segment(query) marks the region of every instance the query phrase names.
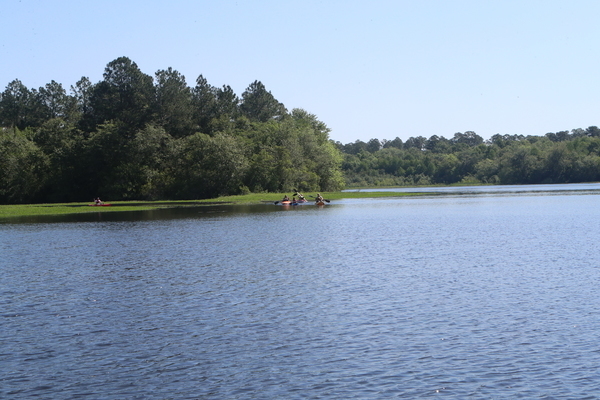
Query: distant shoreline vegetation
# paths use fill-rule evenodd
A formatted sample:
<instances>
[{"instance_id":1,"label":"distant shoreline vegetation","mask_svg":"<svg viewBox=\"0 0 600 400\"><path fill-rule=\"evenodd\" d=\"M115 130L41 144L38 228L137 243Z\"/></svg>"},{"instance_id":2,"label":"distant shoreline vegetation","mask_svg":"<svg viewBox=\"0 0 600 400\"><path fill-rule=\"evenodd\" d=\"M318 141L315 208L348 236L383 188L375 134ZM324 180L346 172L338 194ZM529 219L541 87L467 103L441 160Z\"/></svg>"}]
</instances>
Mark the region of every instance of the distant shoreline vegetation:
<instances>
[{"instance_id":1,"label":"distant shoreline vegetation","mask_svg":"<svg viewBox=\"0 0 600 400\"><path fill-rule=\"evenodd\" d=\"M496 135L486 141L474 132L457 133L450 139L440 136L387 140L374 139L344 144L329 139L330 129L313 114L298 108L290 111L256 80L239 97L227 84L217 89L200 74L191 88L184 76L171 68L157 71L153 77L144 73L128 57L121 57L107 64L101 81L94 83L84 76L67 92L60 83L53 81L37 89L28 88L15 78L0 94L0 204L57 203L90 201L97 196L112 201L143 200L193 200L254 193L285 193L297 189L304 192L335 192L344 188L421 185L565 183L600 181L600 130L594 126L538 136Z\"/></svg>"},{"instance_id":2,"label":"distant shoreline vegetation","mask_svg":"<svg viewBox=\"0 0 600 400\"><path fill-rule=\"evenodd\" d=\"M420 186L428 185L533 184L571 183L600 181L600 130L595 125L585 129L576 129L547 134L542 136L504 135L496 134L486 141L474 132L457 133L450 139L434 135L428 139L424 137L411 137L405 142L397 138L392 141L372 139L368 142L357 141L349 144L335 143L344 156L342 167L347 187Z\"/></svg>"}]
</instances>

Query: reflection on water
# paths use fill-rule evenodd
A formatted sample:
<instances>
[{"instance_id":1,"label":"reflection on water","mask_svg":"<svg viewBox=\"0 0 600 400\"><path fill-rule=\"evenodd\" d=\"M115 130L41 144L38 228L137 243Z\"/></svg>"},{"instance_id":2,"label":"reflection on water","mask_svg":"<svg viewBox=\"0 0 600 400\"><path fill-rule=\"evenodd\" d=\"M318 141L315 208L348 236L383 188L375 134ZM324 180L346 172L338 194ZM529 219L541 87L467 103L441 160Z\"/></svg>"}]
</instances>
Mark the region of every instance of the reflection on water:
<instances>
[{"instance_id":1,"label":"reflection on water","mask_svg":"<svg viewBox=\"0 0 600 400\"><path fill-rule=\"evenodd\" d=\"M217 206L135 213L107 213L45 223L0 223L0 338L0 398L104 398L299 399L480 398L595 398L598 387L600 308L596 286L600 273L598 193L578 196L568 192L546 196L537 194L444 196L342 200L325 207Z\"/></svg>"},{"instance_id":2,"label":"reflection on water","mask_svg":"<svg viewBox=\"0 0 600 400\"><path fill-rule=\"evenodd\" d=\"M151 210L87 213L59 215L38 215L12 218L0 220L0 223L49 223L72 222L106 222L129 221L181 219L197 217L201 218L215 214L234 214L247 213L251 214L278 211L273 205L273 203L258 205L217 205L195 206L168 208Z\"/></svg>"}]
</instances>

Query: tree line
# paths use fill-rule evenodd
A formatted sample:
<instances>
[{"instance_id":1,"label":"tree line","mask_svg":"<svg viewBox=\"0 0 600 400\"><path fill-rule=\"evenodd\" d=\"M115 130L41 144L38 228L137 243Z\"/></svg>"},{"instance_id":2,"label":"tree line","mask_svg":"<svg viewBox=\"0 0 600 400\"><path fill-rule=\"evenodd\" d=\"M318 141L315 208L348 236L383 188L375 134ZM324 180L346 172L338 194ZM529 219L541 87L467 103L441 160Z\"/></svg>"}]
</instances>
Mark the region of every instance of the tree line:
<instances>
[{"instance_id":1,"label":"tree line","mask_svg":"<svg viewBox=\"0 0 600 400\"><path fill-rule=\"evenodd\" d=\"M400 139L386 140L371 139L367 142L357 141L347 144L335 143L343 154L342 168L347 186L388 186L450 184L522 184L567 183L600 181L600 129L594 125L584 129L574 129L570 131L550 132L543 136L506 135L496 134L486 141L482 137L471 131L457 133L450 139L434 135L428 139L422 136L410 138L404 142Z\"/></svg>"},{"instance_id":2,"label":"tree line","mask_svg":"<svg viewBox=\"0 0 600 400\"><path fill-rule=\"evenodd\" d=\"M18 79L9 83L0 96L0 203L51 202L86 201L98 196L112 200L143 199L196 199L253 192L288 192L295 188L305 191L336 191L344 186L341 168L342 156L329 135L330 129L314 115L302 109L287 110L259 81L252 82L240 97L228 85L213 87L201 74L191 88L182 74L171 68L157 71L153 77L144 73L128 57L121 57L107 64L101 81L94 83L84 76L68 91L55 80L38 89L29 89Z\"/></svg>"},{"instance_id":3,"label":"tree line","mask_svg":"<svg viewBox=\"0 0 600 400\"><path fill-rule=\"evenodd\" d=\"M335 191L347 187L485 183L496 184L566 183L600 181L600 129L594 126L547 134L543 136L504 135L497 134L486 140L472 131L455 133L451 139L435 135L428 138L421 136L406 139L357 141L345 144L330 140L330 129L314 115L302 109L289 110L256 80L239 97L228 85L213 87L201 74L190 87L183 75L171 68L157 71L154 76L146 75L128 57L121 57L107 64L101 81L94 83L84 76L68 91L55 80L37 89L30 89L17 79L9 83L0 95L0 203L88 201L97 196L112 200L197 199L252 192Z\"/></svg>"}]
</instances>

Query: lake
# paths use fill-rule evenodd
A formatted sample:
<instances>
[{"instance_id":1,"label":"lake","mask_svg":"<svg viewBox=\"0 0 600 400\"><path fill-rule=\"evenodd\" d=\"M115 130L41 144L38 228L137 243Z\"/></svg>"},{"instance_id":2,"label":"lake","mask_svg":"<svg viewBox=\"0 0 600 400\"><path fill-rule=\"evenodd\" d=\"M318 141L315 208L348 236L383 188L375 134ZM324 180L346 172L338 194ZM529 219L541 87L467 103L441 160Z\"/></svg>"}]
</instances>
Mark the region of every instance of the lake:
<instances>
[{"instance_id":1,"label":"lake","mask_svg":"<svg viewBox=\"0 0 600 400\"><path fill-rule=\"evenodd\" d=\"M104 213L0 222L0 398L89 399L502 399L594 399L600 397L600 243L600 184L504 187L434 188L425 196L339 200L322 207L309 206L285 207L268 204L245 206L212 206L128 213Z\"/></svg>"}]
</instances>

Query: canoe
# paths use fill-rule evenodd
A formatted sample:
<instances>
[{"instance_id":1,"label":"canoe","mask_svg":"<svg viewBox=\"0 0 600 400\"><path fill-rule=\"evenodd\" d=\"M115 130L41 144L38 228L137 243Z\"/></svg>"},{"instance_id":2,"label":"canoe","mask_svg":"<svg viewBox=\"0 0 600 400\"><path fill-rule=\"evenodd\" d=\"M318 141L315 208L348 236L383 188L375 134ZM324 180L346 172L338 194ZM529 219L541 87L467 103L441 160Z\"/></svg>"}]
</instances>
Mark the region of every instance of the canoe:
<instances>
[{"instance_id":1,"label":"canoe","mask_svg":"<svg viewBox=\"0 0 600 400\"><path fill-rule=\"evenodd\" d=\"M89 204L89 206L111 206L111 204L109 203L95 204L95 203L93 204Z\"/></svg>"}]
</instances>

